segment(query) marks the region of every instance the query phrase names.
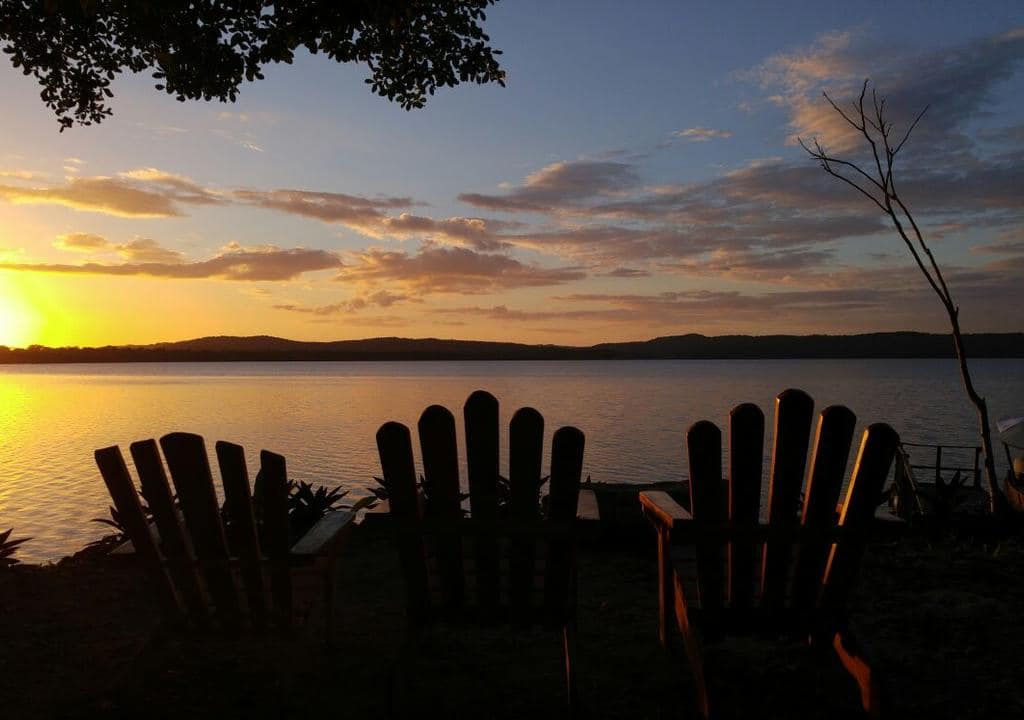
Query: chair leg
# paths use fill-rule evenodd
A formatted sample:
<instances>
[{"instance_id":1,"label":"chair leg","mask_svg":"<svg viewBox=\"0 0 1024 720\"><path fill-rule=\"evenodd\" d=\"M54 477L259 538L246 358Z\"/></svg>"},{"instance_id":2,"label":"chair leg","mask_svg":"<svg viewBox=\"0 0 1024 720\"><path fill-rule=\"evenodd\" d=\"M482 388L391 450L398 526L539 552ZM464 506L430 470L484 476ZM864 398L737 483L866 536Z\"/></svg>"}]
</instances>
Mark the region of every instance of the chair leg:
<instances>
[{"instance_id":1,"label":"chair leg","mask_svg":"<svg viewBox=\"0 0 1024 720\"><path fill-rule=\"evenodd\" d=\"M409 706L408 700L413 660L418 640L417 631L410 626L406 632L391 674L387 705L387 717L392 718L404 717Z\"/></svg>"},{"instance_id":2,"label":"chair leg","mask_svg":"<svg viewBox=\"0 0 1024 720\"><path fill-rule=\"evenodd\" d=\"M325 618L325 643L328 648L333 648L334 643L335 625L335 616L336 608L335 606L337 574L335 570L335 564L332 562L328 564L324 574L324 595L323 599Z\"/></svg>"},{"instance_id":3,"label":"chair leg","mask_svg":"<svg viewBox=\"0 0 1024 720\"><path fill-rule=\"evenodd\" d=\"M878 672L873 668L869 652L866 647L858 638L854 631L847 625L835 632L832 642L832 646L844 668L856 682L860 691L861 703L866 714L872 718L880 718L882 711L882 689Z\"/></svg>"},{"instance_id":4,"label":"chair leg","mask_svg":"<svg viewBox=\"0 0 1024 720\"><path fill-rule=\"evenodd\" d=\"M670 553L671 543L669 532L660 530L657 535L658 553L658 582L659 604L659 625L658 629L659 639L663 647L669 648L670 638L669 626L671 622L671 616L673 599L672 572Z\"/></svg>"},{"instance_id":5,"label":"chair leg","mask_svg":"<svg viewBox=\"0 0 1024 720\"><path fill-rule=\"evenodd\" d=\"M568 701L568 715L570 719L577 717L579 703L575 669L577 654L577 628L575 618L568 620L563 629L563 639Z\"/></svg>"},{"instance_id":6,"label":"chair leg","mask_svg":"<svg viewBox=\"0 0 1024 720\"><path fill-rule=\"evenodd\" d=\"M696 629L690 622L684 593L677 576L675 580L675 607L676 621L683 639L683 643L691 669L694 681L698 711L701 717L707 720L710 716L710 706L709 697L704 670L702 643Z\"/></svg>"}]
</instances>

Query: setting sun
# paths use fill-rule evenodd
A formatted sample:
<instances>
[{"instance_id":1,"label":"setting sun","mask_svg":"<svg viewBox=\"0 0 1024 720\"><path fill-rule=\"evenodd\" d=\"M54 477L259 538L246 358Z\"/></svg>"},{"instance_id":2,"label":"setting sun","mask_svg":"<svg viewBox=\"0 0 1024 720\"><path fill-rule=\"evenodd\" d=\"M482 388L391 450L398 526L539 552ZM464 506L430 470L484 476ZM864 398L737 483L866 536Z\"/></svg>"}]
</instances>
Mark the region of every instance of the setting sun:
<instances>
[{"instance_id":1,"label":"setting sun","mask_svg":"<svg viewBox=\"0 0 1024 720\"><path fill-rule=\"evenodd\" d=\"M38 325L38 315L20 295L8 280L0 286L0 345L12 347L24 347L36 341L35 335Z\"/></svg>"}]
</instances>

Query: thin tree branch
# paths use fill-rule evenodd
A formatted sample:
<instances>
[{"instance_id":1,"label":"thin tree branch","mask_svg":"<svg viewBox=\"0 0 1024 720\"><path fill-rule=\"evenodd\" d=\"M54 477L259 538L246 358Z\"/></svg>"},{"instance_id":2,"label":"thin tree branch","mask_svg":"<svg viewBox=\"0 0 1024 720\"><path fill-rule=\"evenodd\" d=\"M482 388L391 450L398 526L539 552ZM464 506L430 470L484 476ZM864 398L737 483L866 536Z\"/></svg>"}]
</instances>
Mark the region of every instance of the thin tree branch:
<instances>
[{"instance_id":1,"label":"thin tree branch","mask_svg":"<svg viewBox=\"0 0 1024 720\"><path fill-rule=\"evenodd\" d=\"M805 143L802 138L798 138L798 142L809 155L823 163L829 165L834 164L848 167L855 171L877 188L884 194L886 189L874 178L853 162L847 161L828 155L824 148L820 144L816 138L814 140L815 150L811 150ZM884 210L885 208L879 202L869 195Z\"/></svg>"},{"instance_id":2,"label":"thin tree branch","mask_svg":"<svg viewBox=\"0 0 1024 720\"><path fill-rule=\"evenodd\" d=\"M838 106L826 92L823 92L823 95L828 102L836 112L854 128L860 131L864 129L860 126Z\"/></svg>"},{"instance_id":3,"label":"thin tree branch","mask_svg":"<svg viewBox=\"0 0 1024 720\"><path fill-rule=\"evenodd\" d=\"M926 105L917 116L911 124L905 134L902 140L898 143L893 152L894 155L900 151L908 139L915 128L928 110L931 105Z\"/></svg>"},{"instance_id":4,"label":"thin tree branch","mask_svg":"<svg viewBox=\"0 0 1024 720\"><path fill-rule=\"evenodd\" d=\"M872 88L873 118L865 112L864 101L870 79L865 79L858 99L853 105L853 116L840 108L827 93L822 93L830 106L853 128L859 132L871 149L878 177L872 176L854 162L830 156L815 137L813 151L801 138L798 143L830 175L851 186L870 200L887 215L930 286L940 300L949 318L956 355L964 388L977 413L984 456L985 473L990 492L990 510L997 514L1005 507L996 473L987 404L974 388L959 322L959 310L946 283L942 272L914 217L896 190L894 175L895 159L927 111L928 105L916 116L899 142L894 147L890 139L894 125L886 120L886 98L879 98L876 88ZM837 167L848 168L866 179L884 195L881 201L861 185L839 171ZM913 234L913 238L908 232L904 219ZM883 168L882 153L886 156Z\"/></svg>"}]
</instances>

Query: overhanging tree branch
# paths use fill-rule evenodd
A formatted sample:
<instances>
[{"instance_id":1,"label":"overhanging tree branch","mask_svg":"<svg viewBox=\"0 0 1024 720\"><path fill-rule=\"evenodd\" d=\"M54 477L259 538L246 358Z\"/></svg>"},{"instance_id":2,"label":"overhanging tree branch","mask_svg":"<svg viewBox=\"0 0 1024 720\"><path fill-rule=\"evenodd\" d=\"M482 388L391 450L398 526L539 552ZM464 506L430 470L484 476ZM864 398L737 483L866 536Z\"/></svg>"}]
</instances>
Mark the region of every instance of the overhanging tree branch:
<instances>
[{"instance_id":1,"label":"overhanging tree branch","mask_svg":"<svg viewBox=\"0 0 1024 720\"><path fill-rule=\"evenodd\" d=\"M467 82L504 84L504 75L482 26L486 8L497 0L308 0L285 2L257 0L1 0L0 5L0 48L24 74L34 76L42 87L41 98L57 115L61 131L76 124L97 124L110 115L111 82L121 73L151 71L157 88L182 101L193 99L235 101L241 82L263 79L262 68L271 63L291 63L300 48L342 63L358 62L370 69L370 90L409 109L422 107L437 88Z\"/></svg>"}]
</instances>

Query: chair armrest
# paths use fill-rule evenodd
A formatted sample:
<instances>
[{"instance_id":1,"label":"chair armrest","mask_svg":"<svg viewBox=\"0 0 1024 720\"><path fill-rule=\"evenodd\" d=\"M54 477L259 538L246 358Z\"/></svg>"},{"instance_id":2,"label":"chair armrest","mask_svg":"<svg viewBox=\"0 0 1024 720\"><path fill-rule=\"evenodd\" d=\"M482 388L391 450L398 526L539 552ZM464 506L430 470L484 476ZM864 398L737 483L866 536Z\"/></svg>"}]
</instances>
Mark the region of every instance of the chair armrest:
<instances>
[{"instance_id":1,"label":"chair armrest","mask_svg":"<svg viewBox=\"0 0 1024 720\"><path fill-rule=\"evenodd\" d=\"M390 517L390 502L386 499L378 502L374 505L363 510L361 514L361 523L375 523L380 522Z\"/></svg>"},{"instance_id":2,"label":"chair armrest","mask_svg":"<svg viewBox=\"0 0 1024 720\"><path fill-rule=\"evenodd\" d=\"M639 493L642 512L657 529L670 529L678 522L692 521L691 513L677 503L666 491L645 491Z\"/></svg>"},{"instance_id":3,"label":"chair armrest","mask_svg":"<svg viewBox=\"0 0 1024 720\"><path fill-rule=\"evenodd\" d=\"M580 489L577 510L577 520L596 522L600 520L600 515L598 503L596 495L593 490L585 489Z\"/></svg>"},{"instance_id":4,"label":"chair armrest","mask_svg":"<svg viewBox=\"0 0 1024 720\"><path fill-rule=\"evenodd\" d=\"M349 511L336 511L329 512L314 525L291 549L290 554L300 559L321 555L331 555L340 545L340 541L353 525L355 514Z\"/></svg>"}]
</instances>

